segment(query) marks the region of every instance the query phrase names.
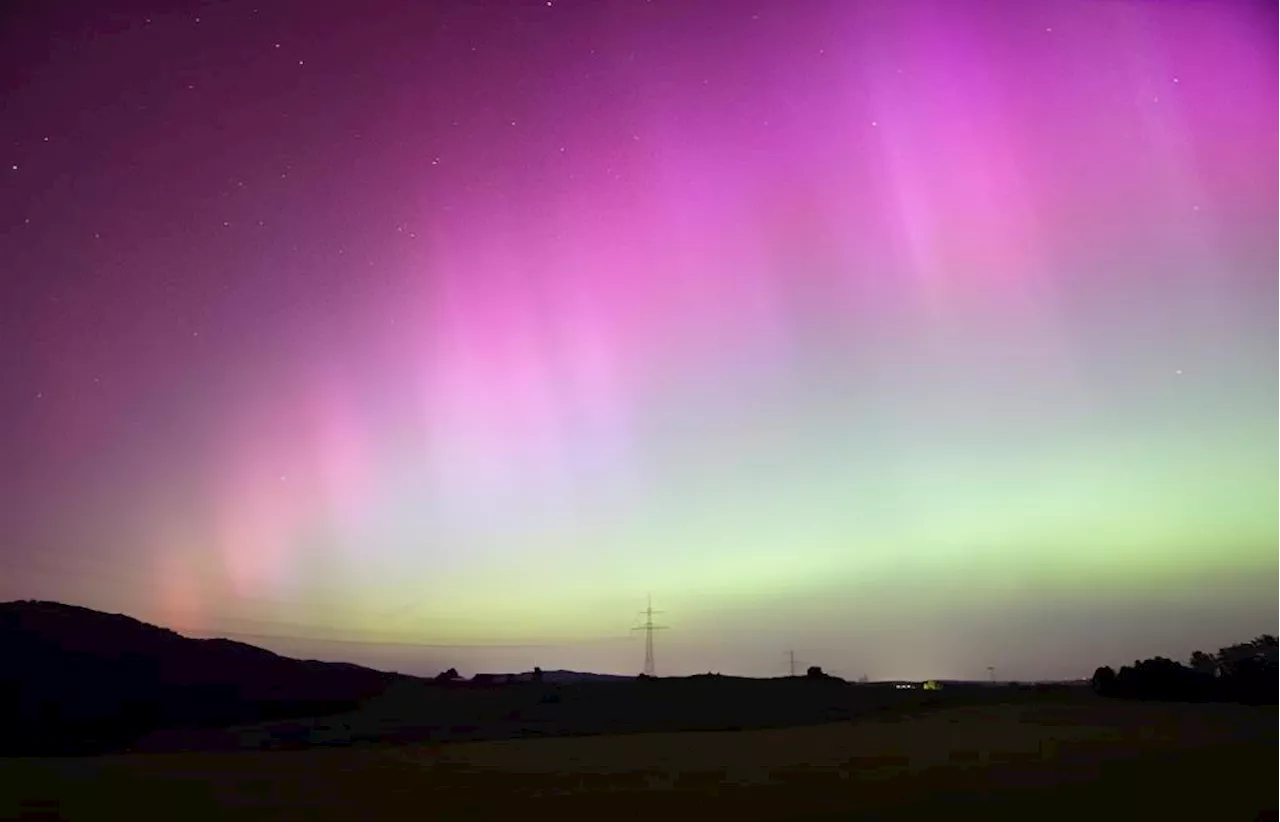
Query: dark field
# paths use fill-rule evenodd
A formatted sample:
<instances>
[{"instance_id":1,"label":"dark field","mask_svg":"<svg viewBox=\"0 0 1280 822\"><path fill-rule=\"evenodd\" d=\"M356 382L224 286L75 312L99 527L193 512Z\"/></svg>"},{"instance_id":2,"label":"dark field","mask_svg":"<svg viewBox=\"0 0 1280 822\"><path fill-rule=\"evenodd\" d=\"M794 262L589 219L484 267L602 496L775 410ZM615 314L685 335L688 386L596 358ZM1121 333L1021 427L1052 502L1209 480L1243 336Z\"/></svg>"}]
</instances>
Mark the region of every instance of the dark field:
<instances>
[{"instance_id":1,"label":"dark field","mask_svg":"<svg viewBox=\"0 0 1280 822\"><path fill-rule=\"evenodd\" d=\"M990 690L989 694L911 694L845 721L751 730L639 733L550 738L312 746L300 750L124 754L90 758L19 758L0 760L0 818L55 819L314 819L318 820L543 818L583 820L719 818L739 820L794 819L1140 819L1251 820L1276 806L1276 707L1104 700L1079 689L1056 692ZM471 707L478 721L517 691L503 696L495 691L487 708ZM563 708L538 689L537 705Z\"/></svg>"},{"instance_id":2,"label":"dark field","mask_svg":"<svg viewBox=\"0 0 1280 822\"><path fill-rule=\"evenodd\" d=\"M506 685L478 685L466 682L444 685L418 679L398 682L352 711L307 718L286 718L223 729L159 730L134 742L132 749L152 753L159 752L296 748L323 745L465 741L572 735L675 731L732 730L794 726L931 710L943 706L1095 700L1087 687L1055 686L991 687L979 685L955 685L943 691L899 690L890 685L856 685L837 679L782 678L758 679L701 675L692 677L563 684L525 683Z\"/></svg>"}]
</instances>

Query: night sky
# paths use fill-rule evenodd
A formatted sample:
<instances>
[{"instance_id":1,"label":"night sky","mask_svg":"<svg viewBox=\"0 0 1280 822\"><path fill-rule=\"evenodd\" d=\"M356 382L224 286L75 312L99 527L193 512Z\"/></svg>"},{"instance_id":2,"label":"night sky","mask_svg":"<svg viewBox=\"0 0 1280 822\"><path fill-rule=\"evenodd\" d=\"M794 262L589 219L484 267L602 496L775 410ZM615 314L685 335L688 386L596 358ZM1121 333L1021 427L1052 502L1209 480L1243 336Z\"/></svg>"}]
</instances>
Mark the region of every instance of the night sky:
<instances>
[{"instance_id":1,"label":"night sky","mask_svg":"<svg viewBox=\"0 0 1280 822\"><path fill-rule=\"evenodd\" d=\"M669 629L658 638L659 673L785 674L787 653L846 677L1061 678L1159 653L1179 658L1277 629L1277 24L1275 3L1114 0L1078 2L611 0L249 3L6 3L0 24L0 599L52 599L135 616L195 635L228 635L280 651L414 671L552 668L636 673L644 644L631 630L649 592Z\"/></svg>"}]
</instances>

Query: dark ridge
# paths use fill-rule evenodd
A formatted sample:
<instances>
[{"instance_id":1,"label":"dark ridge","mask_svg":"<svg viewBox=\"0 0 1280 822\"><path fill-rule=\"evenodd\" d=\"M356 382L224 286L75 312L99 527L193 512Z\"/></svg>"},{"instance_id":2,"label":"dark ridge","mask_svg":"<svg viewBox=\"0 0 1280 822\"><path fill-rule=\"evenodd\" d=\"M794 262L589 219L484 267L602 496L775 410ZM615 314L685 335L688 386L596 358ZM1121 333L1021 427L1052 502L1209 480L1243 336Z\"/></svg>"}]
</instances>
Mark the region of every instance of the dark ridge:
<instances>
[{"instance_id":1,"label":"dark ridge","mask_svg":"<svg viewBox=\"0 0 1280 822\"><path fill-rule=\"evenodd\" d=\"M0 603L0 721L6 730L0 739L0 754L93 753L125 749L150 732L164 728L206 728L261 721L323 715L353 710L362 702L384 692L392 682L411 678L343 663L291 659L254 646L225 639L196 639L125 616L60 603L28 600Z\"/></svg>"}]
</instances>

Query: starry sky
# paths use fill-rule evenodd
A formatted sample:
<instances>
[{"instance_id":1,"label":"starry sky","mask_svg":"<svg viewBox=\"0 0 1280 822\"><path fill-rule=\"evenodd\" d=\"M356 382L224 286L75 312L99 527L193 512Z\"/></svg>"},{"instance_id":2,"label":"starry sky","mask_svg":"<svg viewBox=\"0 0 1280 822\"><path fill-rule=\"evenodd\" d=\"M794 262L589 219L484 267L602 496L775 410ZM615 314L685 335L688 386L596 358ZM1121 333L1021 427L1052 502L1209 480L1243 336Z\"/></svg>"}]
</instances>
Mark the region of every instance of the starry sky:
<instances>
[{"instance_id":1,"label":"starry sky","mask_svg":"<svg viewBox=\"0 0 1280 822\"><path fill-rule=\"evenodd\" d=\"M228 635L281 651L424 673L566 668L634 674L643 662L636 616L651 593L660 615L659 673L785 674L787 655L851 678L1067 678L1158 653L1178 658L1277 629L1277 21L1274 3L1181 0L646 1L6 3L0 24L0 599L53 599L136 616L197 636Z\"/></svg>"}]
</instances>

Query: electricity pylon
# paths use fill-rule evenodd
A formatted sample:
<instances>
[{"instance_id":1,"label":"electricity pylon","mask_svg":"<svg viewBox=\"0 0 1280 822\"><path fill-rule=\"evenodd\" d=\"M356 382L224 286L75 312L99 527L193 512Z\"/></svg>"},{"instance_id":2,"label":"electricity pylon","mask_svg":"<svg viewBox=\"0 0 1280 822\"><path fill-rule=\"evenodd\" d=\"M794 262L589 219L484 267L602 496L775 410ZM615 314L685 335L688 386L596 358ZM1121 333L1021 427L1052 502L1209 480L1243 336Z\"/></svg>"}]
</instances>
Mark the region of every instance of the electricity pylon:
<instances>
[{"instance_id":1,"label":"electricity pylon","mask_svg":"<svg viewBox=\"0 0 1280 822\"><path fill-rule=\"evenodd\" d=\"M639 614L646 619L641 625L637 626L632 630L643 630L645 634L645 655L643 673L648 676L656 676L656 668L654 650L653 632L657 630L665 630L667 626L656 625L653 621L653 615L662 612L653 610L650 594L646 609Z\"/></svg>"}]
</instances>

